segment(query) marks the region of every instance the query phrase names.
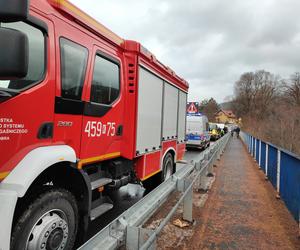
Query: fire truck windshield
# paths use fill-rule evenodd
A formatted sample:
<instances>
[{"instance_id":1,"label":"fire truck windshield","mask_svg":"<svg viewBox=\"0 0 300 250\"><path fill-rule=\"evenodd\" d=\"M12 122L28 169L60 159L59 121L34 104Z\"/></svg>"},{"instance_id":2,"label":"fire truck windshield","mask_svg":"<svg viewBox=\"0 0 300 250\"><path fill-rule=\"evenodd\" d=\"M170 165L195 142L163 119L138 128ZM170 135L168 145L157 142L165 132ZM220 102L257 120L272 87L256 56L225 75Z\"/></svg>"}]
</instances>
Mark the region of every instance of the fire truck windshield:
<instances>
[{"instance_id":1,"label":"fire truck windshield","mask_svg":"<svg viewBox=\"0 0 300 250\"><path fill-rule=\"evenodd\" d=\"M17 91L22 91L40 82L43 78L45 70L45 40L44 35L42 31L30 25L23 22L17 22L13 23L1 23L1 27L19 30L26 34L28 38L29 44L29 59L28 72L27 76L21 79L11 80L0 80L0 90L5 91L5 90L10 91L8 90Z\"/></svg>"}]
</instances>

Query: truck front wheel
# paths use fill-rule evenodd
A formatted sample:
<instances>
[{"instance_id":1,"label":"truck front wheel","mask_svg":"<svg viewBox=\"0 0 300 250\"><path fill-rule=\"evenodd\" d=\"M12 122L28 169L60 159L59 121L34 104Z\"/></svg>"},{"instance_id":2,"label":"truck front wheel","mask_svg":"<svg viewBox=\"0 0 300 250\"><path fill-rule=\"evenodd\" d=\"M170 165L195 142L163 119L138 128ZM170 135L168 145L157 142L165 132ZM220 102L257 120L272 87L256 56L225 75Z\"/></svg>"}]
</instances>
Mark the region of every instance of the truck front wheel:
<instances>
[{"instance_id":1,"label":"truck front wheel","mask_svg":"<svg viewBox=\"0 0 300 250\"><path fill-rule=\"evenodd\" d=\"M56 190L51 190L44 193L34 200L18 219L13 229L11 241L11 249L16 250L28 250L43 249L47 250L62 249L73 249L76 237L78 222L78 210L75 198L69 191L62 189L54 189Z\"/></svg>"}]
</instances>

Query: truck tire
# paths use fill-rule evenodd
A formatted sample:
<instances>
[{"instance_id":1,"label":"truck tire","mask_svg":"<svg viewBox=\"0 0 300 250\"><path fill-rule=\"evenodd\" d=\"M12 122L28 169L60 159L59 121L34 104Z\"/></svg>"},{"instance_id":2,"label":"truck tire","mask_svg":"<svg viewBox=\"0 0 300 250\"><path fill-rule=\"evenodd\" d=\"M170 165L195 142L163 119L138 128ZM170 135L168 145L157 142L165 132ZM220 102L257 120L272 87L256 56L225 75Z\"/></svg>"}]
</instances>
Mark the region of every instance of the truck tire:
<instances>
[{"instance_id":1,"label":"truck tire","mask_svg":"<svg viewBox=\"0 0 300 250\"><path fill-rule=\"evenodd\" d=\"M11 250L30 250L43 249L47 250L62 249L72 250L75 242L78 224L78 210L76 201L73 195L69 191L62 189L55 189L43 193L36 198L21 215L16 222L12 232L11 245Z\"/></svg>"},{"instance_id":2,"label":"truck tire","mask_svg":"<svg viewBox=\"0 0 300 250\"><path fill-rule=\"evenodd\" d=\"M161 174L161 182L163 182L169 178L171 177L171 176L174 172L174 161L173 157L171 153L167 153L165 157L164 156L163 164L163 168Z\"/></svg>"}]
</instances>

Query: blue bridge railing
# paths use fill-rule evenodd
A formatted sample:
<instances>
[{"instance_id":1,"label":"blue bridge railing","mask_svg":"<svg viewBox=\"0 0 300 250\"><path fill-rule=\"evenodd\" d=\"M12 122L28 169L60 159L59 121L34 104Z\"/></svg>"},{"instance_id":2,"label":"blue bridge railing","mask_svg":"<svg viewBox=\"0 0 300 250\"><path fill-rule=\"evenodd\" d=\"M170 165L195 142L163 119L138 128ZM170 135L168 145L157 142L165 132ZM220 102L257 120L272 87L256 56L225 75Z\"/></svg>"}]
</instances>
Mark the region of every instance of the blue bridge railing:
<instances>
[{"instance_id":1,"label":"blue bridge railing","mask_svg":"<svg viewBox=\"0 0 300 250\"><path fill-rule=\"evenodd\" d=\"M267 142L265 142L252 136L249 134L242 132L241 135L242 139L246 145L250 154L251 154L272 184L277 191L281 198L285 203L287 207L297 221L299 221L300 203L300 157L286 150Z\"/></svg>"}]
</instances>

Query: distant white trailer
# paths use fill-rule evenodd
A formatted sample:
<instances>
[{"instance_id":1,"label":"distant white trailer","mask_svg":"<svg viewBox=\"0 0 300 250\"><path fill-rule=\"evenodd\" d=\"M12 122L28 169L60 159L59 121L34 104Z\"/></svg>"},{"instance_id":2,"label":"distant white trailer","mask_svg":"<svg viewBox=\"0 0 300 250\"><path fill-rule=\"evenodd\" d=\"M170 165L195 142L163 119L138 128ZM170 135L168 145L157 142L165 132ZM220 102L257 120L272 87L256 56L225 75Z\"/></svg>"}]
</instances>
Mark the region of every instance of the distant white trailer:
<instances>
[{"instance_id":1,"label":"distant white trailer","mask_svg":"<svg viewBox=\"0 0 300 250\"><path fill-rule=\"evenodd\" d=\"M204 115L197 114L195 115L188 115L187 118L187 123L186 136L187 142L186 146L189 147L193 147L204 148L208 147L210 143L209 126L208 118Z\"/></svg>"}]
</instances>

